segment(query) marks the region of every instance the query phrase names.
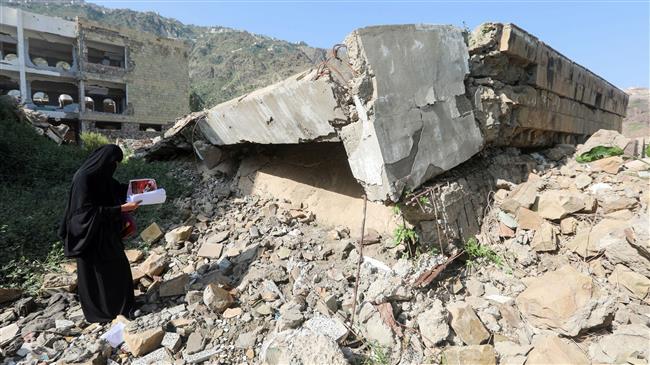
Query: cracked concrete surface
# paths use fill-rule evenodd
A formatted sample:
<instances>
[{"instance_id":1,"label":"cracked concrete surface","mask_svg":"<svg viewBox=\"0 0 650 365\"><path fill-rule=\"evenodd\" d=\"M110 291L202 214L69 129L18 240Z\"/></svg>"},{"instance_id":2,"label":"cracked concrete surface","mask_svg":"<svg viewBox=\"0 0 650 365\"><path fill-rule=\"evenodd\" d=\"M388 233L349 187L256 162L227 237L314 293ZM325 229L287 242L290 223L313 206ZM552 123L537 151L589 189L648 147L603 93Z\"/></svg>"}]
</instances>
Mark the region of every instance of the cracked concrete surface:
<instances>
[{"instance_id":1,"label":"cracked concrete surface","mask_svg":"<svg viewBox=\"0 0 650 365\"><path fill-rule=\"evenodd\" d=\"M463 163L483 149L496 146L539 147L560 143L578 143L598 129L619 129L627 102L625 94L601 78L560 54L533 36L511 24L485 23L468 36L458 27L446 25L396 25L367 27L353 31L344 41L346 52L341 51L327 64L291 77L283 81L216 106L207 112L207 118L198 122L205 137L214 145L259 144L295 144L315 142L342 142L352 174L371 201L399 201L405 191L414 190L428 180Z\"/></svg>"}]
</instances>

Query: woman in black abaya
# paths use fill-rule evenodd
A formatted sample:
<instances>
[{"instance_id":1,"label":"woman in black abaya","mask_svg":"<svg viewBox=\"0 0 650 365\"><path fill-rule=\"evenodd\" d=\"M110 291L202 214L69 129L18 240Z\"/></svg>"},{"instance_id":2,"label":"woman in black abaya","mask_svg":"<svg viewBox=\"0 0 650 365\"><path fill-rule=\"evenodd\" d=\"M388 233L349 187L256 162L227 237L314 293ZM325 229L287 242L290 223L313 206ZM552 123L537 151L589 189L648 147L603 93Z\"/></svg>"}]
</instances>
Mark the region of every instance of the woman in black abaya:
<instances>
[{"instance_id":1,"label":"woman in black abaya","mask_svg":"<svg viewBox=\"0 0 650 365\"><path fill-rule=\"evenodd\" d=\"M85 318L89 322L105 322L110 321L120 314L130 317L134 302L132 277L129 263L125 255L121 235L123 224L122 213L135 211L139 203L125 203L127 186L118 182L112 176L123 157L121 149L115 145L105 145L92 152L73 177L68 203L59 233L64 242L65 256L77 258L78 293Z\"/></svg>"}]
</instances>

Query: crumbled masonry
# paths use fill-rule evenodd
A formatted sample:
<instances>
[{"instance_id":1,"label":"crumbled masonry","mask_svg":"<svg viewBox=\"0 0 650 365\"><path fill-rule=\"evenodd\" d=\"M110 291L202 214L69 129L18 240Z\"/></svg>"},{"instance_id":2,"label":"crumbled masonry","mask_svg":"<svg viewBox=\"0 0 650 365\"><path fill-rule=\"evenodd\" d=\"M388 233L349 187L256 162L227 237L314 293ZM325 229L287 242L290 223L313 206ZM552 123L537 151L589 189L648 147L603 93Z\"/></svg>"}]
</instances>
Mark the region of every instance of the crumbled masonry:
<instances>
[{"instance_id":1,"label":"crumbled masonry","mask_svg":"<svg viewBox=\"0 0 650 365\"><path fill-rule=\"evenodd\" d=\"M625 93L512 24L485 23L470 34L464 34L460 28L446 25L399 25L367 27L353 31L333 52L333 57L317 68L298 74L278 83L218 105L208 110L198 124L205 138L216 146L233 146L250 143L267 145L339 142L344 146L350 171L371 201L399 201L405 191L412 191L430 179L454 168L486 148L498 146L541 147L561 143L578 143L599 129L620 130L628 99Z\"/></svg>"}]
</instances>

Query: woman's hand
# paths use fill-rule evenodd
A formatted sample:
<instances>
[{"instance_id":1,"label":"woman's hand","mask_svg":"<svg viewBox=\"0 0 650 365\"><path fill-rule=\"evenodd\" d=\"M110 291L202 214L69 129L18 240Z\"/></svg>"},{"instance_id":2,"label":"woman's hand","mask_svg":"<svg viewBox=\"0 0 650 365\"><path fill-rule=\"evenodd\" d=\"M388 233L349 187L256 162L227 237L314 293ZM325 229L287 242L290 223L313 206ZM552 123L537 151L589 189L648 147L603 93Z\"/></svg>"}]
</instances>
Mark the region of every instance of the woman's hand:
<instances>
[{"instance_id":1,"label":"woman's hand","mask_svg":"<svg viewBox=\"0 0 650 365\"><path fill-rule=\"evenodd\" d=\"M125 213L135 211L139 206L142 201L143 200L138 200L140 201L133 202L129 202L122 205L121 206L121 212Z\"/></svg>"}]
</instances>

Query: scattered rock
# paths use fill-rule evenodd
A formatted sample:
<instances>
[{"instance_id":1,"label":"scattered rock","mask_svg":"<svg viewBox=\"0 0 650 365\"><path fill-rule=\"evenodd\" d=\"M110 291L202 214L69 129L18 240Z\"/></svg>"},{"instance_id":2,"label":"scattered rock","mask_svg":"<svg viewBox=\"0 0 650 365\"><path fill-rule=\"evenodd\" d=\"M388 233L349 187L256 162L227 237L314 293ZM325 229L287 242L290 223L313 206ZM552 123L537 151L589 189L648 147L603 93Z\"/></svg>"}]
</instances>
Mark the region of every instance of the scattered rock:
<instances>
[{"instance_id":1,"label":"scattered rock","mask_svg":"<svg viewBox=\"0 0 650 365\"><path fill-rule=\"evenodd\" d=\"M192 226L181 226L170 231L165 234L165 239L167 243L172 244L176 244L188 240L192 232Z\"/></svg>"},{"instance_id":2,"label":"scattered rock","mask_svg":"<svg viewBox=\"0 0 650 365\"><path fill-rule=\"evenodd\" d=\"M637 298L650 302L649 293L650 295L650 279L642 275L631 270L624 265L618 264L609 276L609 282L618 287L622 286L628 290Z\"/></svg>"},{"instance_id":3,"label":"scattered rock","mask_svg":"<svg viewBox=\"0 0 650 365\"><path fill-rule=\"evenodd\" d=\"M558 337L552 336L544 336L533 343L534 349L530 352L526 361L527 365L569 364L576 365L590 365L591 363L582 350L576 345L568 340L563 340Z\"/></svg>"},{"instance_id":4,"label":"scattered rock","mask_svg":"<svg viewBox=\"0 0 650 365\"><path fill-rule=\"evenodd\" d=\"M492 345L471 345L469 346L455 346L447 347L443 352L444 363L450 365L496 365L496 354Z\"/></svg>"},{"instance_id":5,"label":"scattered rock","mask_svg":"<svg viewBox=\"0 0 650 365\"><path fill-rule=\"evenodd\" d=\"M451 326L458 337L467 345L478 345L484 342L490 337L490 333L486 329L472 308L466 303L459 302L448 305L450 316L451 314Z\"/></svg>"},{"instance_id":6,"label":"scattered rock","mask_svg":"<svg viewBox=\"0 0 650 365\"><path fill-rule=\"evenodd\" d=\"M617 174L623 164L623 159L619 156L613 156L591 162L590 164L593 171L601 171L605 172L609 174Z\"/></svg>"},{"instance_id":7,"label":"scattered rock","mask_svg":"<svg viewBox=\"0 0 650 365\"><path fill-rule=\"evenodd\" d=\"M200 332L196 331L190 334L186 344L185 353L189 355L194 354L203 350L204 346L204 341L203 337Z\"/></svg>"},{"instance_id":8,"label":"scattered rock","mask_svg":"<svg viewBox=\"0 0 650 365\"><path fill-rule=\"evenodd\" d=\"M203 294L203 301L206 306L210 309L215 312L221 313L232 304L234 300L232 296L229 292L213 283L212 283L205 287Z\"/></svg>"},{"instance_id":9,"label":"scattered rock","mask_svg":"<svg viewBox=\"0 0 650 365\"><path fill-rule=\"evenodd\" d=\"M155 276L159 276L164 271L167 266L167 261L165 257L155 253L151 253L144 262L143 262L138 266L139 270L143 272L151 277Z\"/></svg>"},{"instance_id":10,"label":"scattered rock","mask_svg":"<svg viewBox=\"0 0 650 365\"><path fill-rule=\"evenodd\" d=\"M186 288L189 283L189 275L184 273L176 276L170 279L161 282L159 289L159 295L162 297L182 295L186 294Z\"/></svg>"},{"instance_id":11,"label":"scattered rock","mask_svg":"<svg viewBox=\"0 0 650 365\"><path fill-rule=\"evenodd\" d=\"M236 347L243 349L251 348L255 346L256 342L257 335L257 331L250 331L252 332L247 332L239 334L235 344Z\"/></svg>"},{"instance_id":12,"label":"scattered rock","mask_svg":"<svg viewBox=\"0 0 650 365\"><path fill-rule=\"evenodd\" d=\"M197 255L200 257L213 258L220 258L223 250L223 245L221 244L217 244L207 243L207 242L202 244L199 250Z\"/></svg>"},{"instance_id":13,"label":"scattered rock","mask_svg":"<svg viewBox=\"0 0 650 365\"><path fill-rule=\"evenodd\" d=\"M68 275L49 273L44 276L43 281L42 287L44 291L49 292L54 292L62 290L69 292L74 292L77 286L77 282L76 275Z\"/></svg>"},{"instance_id":14,"label":"scattered rock","mask_svg":"<svg viewBox=\"0 0 650 365\"><path fill-rule=\"evenodd\" d=\"M135 249L131 249L129 250L125 250L125 253L129 263L134 263L140 261L144 255L144 253L140 250Z\"/></svg>"},{"instance_id":15,"label":"scattered rock","mask_svg":"<svg viewBox=\"0 0 650 365\"><path fill-rule=\"evenodd\" d=\"M523 229L534 230L539 230L544 220L539 214L527 208L522 207L517 210L517 221L519 228Z\"/></svg>"},{"instance_id":16,"label":"scattered rock","mask_svg":"<svg viewBox=\"0 0 650 365\"><path fill-rule=\"evenodd\" d=\"M554 220L559 220L570 214L583 210L585 207L585 198L582 194L559 190L546 190L540 196L538 202L538 214L545 219Z\"/></svg>"},{"instance_id":17,"label":"scattered rock","mask_svg":"<svg viewBox=\"0 0 650 365\"><path fill-rule=\"evenodd\" d=\"M154 243L160 239L163 235L163 233L159 226L154 222L141 232L140 236L142 240L146 243L150 243L148 244Z\"/></svg>"},{"instance_id":18,"label":"scattered rock","mask_svg":"<svg viewBox=\"0 0 650 365\"><path fill-rule=\"evenodd\" d=\"M575 180L575 184L578 189L584 189L590 185L592 183L593 179L588 175L584 173L576 176Z\"/></svg>"},{"instance_id":19,"label":"scattered rock","mask_svg":"<svg viewBox=\"0 0 650 365\"><path fill-rule=\"evenodd\" d=\"M631 324L618 327L612 334L603 336L599 341L592 344L589 349L589 354L592 359L593 363L622 364L630 363L635 364L640 364L647 363L650 358L649 350L650 334L648 327L640 324Z\"/></svg>"},{"instance_id":20,"label":"scattered rock","mask_svg":"<svg viewBox=\"0 0 650 365\"><path fill-rule=\"evenodd\" d=\"M544 222L539 230L536 231L531 244L531 248L537 252L542 252L553 251L557 249L557 239L554 227L549 222Z\"/></svg>"},{"instance_id":21,"label":"scattered rock","mask_svg":"<svg viewBox=\"0 0 650 365\"><path fill-rule=\"evenodd\" d=\"M533 325L539 328L552 330L567 336L577 336L582 330L603 324L613 313L615 305L615 299L593 282L589 276L580 273L572 267L567 265L555 271L550 272L529 281L527 288L517 296L516 301L517 306L525 319Z\"/></svg>"},{"instance_id":22,"label":"scattered rock","mask_svg":"<svg viewBox=\"0 0 650 365\"><path fill-rule=\"evenodd\" d=\"M562 234L567 235L571 235L575 234L577 226L578 226L578 222L575 218L571 217L567 217L567 218L562 219L560 223L560 229Z\"/></svg>"},{"instance_id":23,"label":"scattered rock","mask_svg":"<svg viewBox=\"0 0 650 365\"><path fill-rule=\"evenodd\" d=\"M448 337L450 332L448 322L449 315L443 306L442 302L439 300L435 300L431 305L429 309L421 313L417 317L417 321L421 336L425 345L428 347L436 347L434 346Z\"/></svg>"},{"instance_id":24,"label":"scattered rock","mask_svg":"<svg viewBox=\"0 0 650 365\"><path fill-rule=\"evenodd\" d=\"M158 348L161 343L165 333L160 327L139 331L136 329L132 330L127 327L124 333L124 340L130 352L135 356L142 356Z\"/></svg>"}]
</instances>

